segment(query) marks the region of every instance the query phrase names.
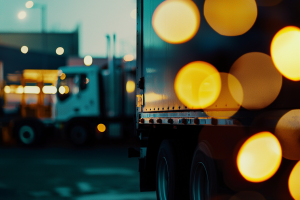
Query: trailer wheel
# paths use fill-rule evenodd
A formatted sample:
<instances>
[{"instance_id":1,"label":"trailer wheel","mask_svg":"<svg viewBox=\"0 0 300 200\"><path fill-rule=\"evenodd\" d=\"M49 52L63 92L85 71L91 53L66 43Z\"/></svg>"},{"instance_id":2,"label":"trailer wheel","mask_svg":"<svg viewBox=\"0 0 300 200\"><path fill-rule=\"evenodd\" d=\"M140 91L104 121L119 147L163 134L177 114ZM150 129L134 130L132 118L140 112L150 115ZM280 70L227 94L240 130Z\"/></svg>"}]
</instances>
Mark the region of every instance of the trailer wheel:
<instances>
[{"instance_id":1,"label":"trailer wheel","mask_svg":"<svg viewBox=\"0 0 300 200\"><path fill-rule=\"evenodd\" d=\"M82 124L77 124L79 125L75 125L70 128L69 135L70 140L72 143L73 144L77 146L83 146L87 145L90 141L91 139L91 135L89 131L89 130L86 125Z\"/></svg>"},{"instance_id":2,"label":"trailer wheel","mask_svg":"<svg viewBox=\"0 0 300 200\"><path fill-rule=\"evenodd\" d=\"M208 147L205 143L201 142L195 149L191 168L190 179L190 200L208 200L212 198L216 191L216 181L217 183L216 177L216 173L212 156Z\"/></svg>"},{"instance_id":3,"label":"trailer wheel","mask_svg":"<svg viewBox=\"0 0 300 200\"><path fill-rule=\"evenodd\" d=\"M21 145L30 147L31 146L35 146L41 144L42 142L43 136L42 138L43 127L39 122L31 120L23 120L25 121L21 121L16 124L15 123L14 134L16 136L18 141Z\"/></svg>"},{"instance_id":4,"label":"trailer wheel","mask_svg":"<svg viewBox=\"0 0 300 200\"><path fill-rule=\"evenodd\" d=\"M177 200L188 199L188 187L189 171L189 167L186 171L185 166L191 166L186 162L186 160L183 152L185 151L184 147L178 141L174 140L165 140L161 143L157 159L156 168L156 191L158 200Z\"/></svg>"}]
</instances>

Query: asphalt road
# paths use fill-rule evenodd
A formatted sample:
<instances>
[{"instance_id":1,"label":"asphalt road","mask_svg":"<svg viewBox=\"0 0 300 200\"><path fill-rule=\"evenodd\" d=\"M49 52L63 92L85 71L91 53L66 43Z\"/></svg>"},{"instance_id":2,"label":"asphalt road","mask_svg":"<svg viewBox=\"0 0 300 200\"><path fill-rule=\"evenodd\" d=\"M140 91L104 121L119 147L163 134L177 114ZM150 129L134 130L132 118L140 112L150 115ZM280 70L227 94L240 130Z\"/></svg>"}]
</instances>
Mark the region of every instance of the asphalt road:
<instances>
[{"instance_id":1,"label":"asphalt road","mask_svg":"<svg viewBox=\"0 0 300 200\"><path fill-rule=\"evenodd\" d=\"M26 149L18 147L0 147L0 199L11 200L30 200L28 199L58 200L62 199L66 200L70 199L75 200L152 200L156 199L155 192L139 193L139 185L138 158L127 158L127 147L96 147L89 149L78 149L62 147L50 147L35 149Z\"/></svg>"}]
</instances>

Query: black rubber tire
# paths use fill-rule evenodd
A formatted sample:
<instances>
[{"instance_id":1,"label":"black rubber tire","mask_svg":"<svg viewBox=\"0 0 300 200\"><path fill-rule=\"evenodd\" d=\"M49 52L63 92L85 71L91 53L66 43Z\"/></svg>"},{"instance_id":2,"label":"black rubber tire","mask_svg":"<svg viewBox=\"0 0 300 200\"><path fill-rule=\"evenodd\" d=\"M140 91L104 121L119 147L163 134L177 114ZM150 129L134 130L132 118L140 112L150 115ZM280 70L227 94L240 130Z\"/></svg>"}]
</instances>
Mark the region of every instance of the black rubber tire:
<instances>
[{"instance_id":1,"label":"black rubber tire","mask_svg":"<svg viewBox=\"0 0 300 200\"><path fill-rule=\"evenodd\" d=\"M215 166L212 156L208 146L204 142L200 142L202 143L199 143L194 152L191 168L190 179L190 200L208 200L212 199L213 196L217 194L217 178Z\"/></svg>"},{"instance_id":2,"label":"black rubber tire","mask_svg":"<svg viewBox=\"0 0 300 200\"><path fill-rule=\"evenodd\" d=\"M14 124L13 134L17 139L18 143L23 146L28 147L38 146L42 144L44 142L44 138L45 138L43 134L44 130L44 127L42 123L36 120L24 119L26 120L19 121Z\"/></svg>"},{"instance_id":3,"label":"black rubber tire","mask_svg":"<svg viewBox=\"0 0 300 200\"><path fill-rule=\"evenodd\" d=\"M180 141L176 140L163 140L160 146L157 158L156 169L156 192L158 200L180 200L189 199L189 193L188 189L189 181L189 173L191 160L186 154L186 149Z\"/></svg>"},{"instance_id":4,"label":"black rubber tire","mask_svg":"<svg viewBox=\"0 0 300 200\"><path fill-rule=\"evenodd\" d=\"M78 123L80 124L74 124L69 128L68 135L70 142L74 145L79 147L82 146L86 146L90 144L92 139L92 136L90 130L86 124Z\"/></svg>"}]
</instances>

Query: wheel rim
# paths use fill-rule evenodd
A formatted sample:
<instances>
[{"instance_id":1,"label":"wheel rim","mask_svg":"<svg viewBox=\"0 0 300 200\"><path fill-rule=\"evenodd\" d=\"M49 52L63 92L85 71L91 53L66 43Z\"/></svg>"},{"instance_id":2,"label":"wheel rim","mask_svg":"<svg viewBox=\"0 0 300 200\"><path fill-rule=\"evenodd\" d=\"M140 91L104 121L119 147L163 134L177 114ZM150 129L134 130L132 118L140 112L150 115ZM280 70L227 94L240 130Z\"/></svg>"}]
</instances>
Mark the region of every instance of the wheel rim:
<instances>
[{"instance_id":1,"label":"wheel rim","mask_svg":"<svg viewBox=\"0 0 300 200\"><path fill-rule=\"evenodd\" d=\"M76 126L72 128L71 133L71 137L72 141L76 144L81 144L85 143L85 142L87 138L87 133L85 128L80 126Z\"/></svg>"},{"instance_id":2,"label":"wheel rim","mask_svg":"<svg viewBox=\"0 0 300 200\"><path fill-rule=\"evenodd\" d=\"M165 157L164 157L159 160L158 174L158 189L159 199L162 200L167 200L168 187L169 179L168 165L167 161Z\"/></svg>"},{"instance_id":3,"label":"wheel rim","mask_svg":"<svg viewBox=\"0 0 300 200\"><path fill-rule=\"evenodd\" d=\"M19 131L19 137L22 143L27 144L32 144L34 141L35 137L35 133L32 127L28 126L22 126Z\"/></svg>"},{"instance_id":4,"label":"wheel rim","mask_svg":"<svg viewBox=\"0 0 300 200\"><path fill-rule=\"evenodd\" d=\"M209 196L209 185L208 174L205 166L202 162L198 162L200 163L197 163L194 173L192 185L193 195L193 200L207 200Z\"/></svg>"}]
</instances>

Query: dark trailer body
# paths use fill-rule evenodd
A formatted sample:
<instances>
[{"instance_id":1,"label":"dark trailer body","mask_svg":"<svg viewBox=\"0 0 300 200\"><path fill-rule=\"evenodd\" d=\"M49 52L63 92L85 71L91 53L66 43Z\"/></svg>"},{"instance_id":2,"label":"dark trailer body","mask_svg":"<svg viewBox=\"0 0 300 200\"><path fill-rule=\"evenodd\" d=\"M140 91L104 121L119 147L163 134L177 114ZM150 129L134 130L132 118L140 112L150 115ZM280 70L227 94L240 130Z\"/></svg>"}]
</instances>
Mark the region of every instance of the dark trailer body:
<instances>
[{"instance_id":1,"label":"dark trailer body","mask_svg":"<svg viewBox=\"0 0 300 200\"><path fill-rule=\"evenodd\" d=\"M257 194L262 195L267 199L292 199L288 186L288 178L293 167L299 159L283 157L279 169L270 179L257 183L246 181L239 172L236 163L236 157L241 146L250 136L263 131L275 132L276 125L283 116L292 110L300 108L300 93L296 92L300 86L300 82L292 81L284 77L280 77L280 87L276 96L268 105L258 109L247 109L242 106L232 116L222 117L222 113L228 112L230 102L216 101L208 111L203 109L190 109L179 100L174 89L174 83L177 73L187 64L196 61L204 61L211 64L221 73L229 73L234 63L241 57L249 53L258 52L270 56L270 46L273 38L278 31L287 26L291 25L300 26L300 18L294 16L300 11L299 3L291 0L283 1L275 6L265 7L258 6L258 16L254 25L248 32L239 36L231 37L221 35L211 28L203 14L204 0L193 0L200 12L201 21L199 30L193 38L183 44L171 44L164 41L157 35L152 25L152 18L155 10L164 0L137 0L137 71L136 82L137 86L136 133L141 142L139 157L140 185L141 191L157 191L157 199L210 199L218 196L229 197L243 191L254 191L249 195ZM264 88L278 84L277 79L271 79L266 76L267 86L258 86ZM130 157L137 156L132 149L128 152ZM299 140L299 133L296 138L289 139L286 141ZM281 143L284 153L287 145Z\"/></svg>"}]
</instances>

